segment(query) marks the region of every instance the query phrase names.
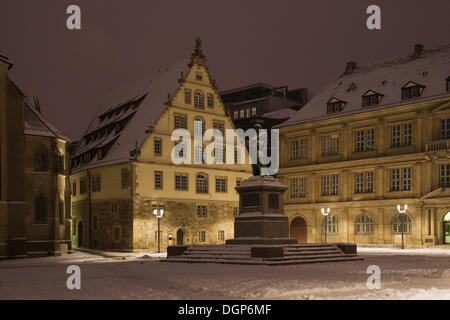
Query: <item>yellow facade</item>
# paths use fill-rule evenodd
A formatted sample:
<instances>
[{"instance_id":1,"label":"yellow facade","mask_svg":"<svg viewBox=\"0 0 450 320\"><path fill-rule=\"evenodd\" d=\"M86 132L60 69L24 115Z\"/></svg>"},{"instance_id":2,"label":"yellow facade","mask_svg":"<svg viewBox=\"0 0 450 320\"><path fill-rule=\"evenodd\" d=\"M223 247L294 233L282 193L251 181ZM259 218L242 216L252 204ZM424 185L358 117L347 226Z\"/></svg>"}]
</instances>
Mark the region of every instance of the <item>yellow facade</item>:
<instances>
[{"instance_id":1,"label":"yellow facade","mask_svg":"<svg viewBox=\"0 0 450 320\"><path fill-rule=\"evenodd\" d=\"M233 237L233 224L238 205L238 195L234 188L238 182L251 176L251 165L201 164L194 164L194 142L191 149L192 164L175 165L171 159L171 151L175 144L171 139L171 134L175 129L175 116L183 116L193 141L194 133L194 119L203 120L205 130L213 127L215 122L223 123L223 129L234 129L232 121L227 114L202 58L193 57L188 73L182 75L183 79L180 83L172 83L175 90L164 110L155 123L147 123L147 128L140 128L148 133L139 151L138 155L128 162L78 170L72 175L71 180L76 190L72 198L74 218L73 243L78 246L106 249L131 250L154 250L157 246L157 220L152 211L164 207L164 215L161 221L161 248L178 243L224 243L226 239ZM207 179L207 192L197 192L197 174L202 174ZM185 176L185 188L177 189L175 185L176 174ZM202 92L204 107L195 107L195 92ZM216 191L216 178L225 179L226 183L225 191ZM87 184L86 192L80 195L80 182L84 178ZM79 243L79 225L81 221L83 225L83 241ZM187 103L185 95L186 89L191 91L191 101ZM155 173L160 174L161 183L157 187ZM97 176L100 176L100 191L95 185ZM213 97L211 107L208 101L208 95ZM92 232L86 233L87 226ZM210 143L205 141L204 146Z\"/></svg>"}]
</instances>

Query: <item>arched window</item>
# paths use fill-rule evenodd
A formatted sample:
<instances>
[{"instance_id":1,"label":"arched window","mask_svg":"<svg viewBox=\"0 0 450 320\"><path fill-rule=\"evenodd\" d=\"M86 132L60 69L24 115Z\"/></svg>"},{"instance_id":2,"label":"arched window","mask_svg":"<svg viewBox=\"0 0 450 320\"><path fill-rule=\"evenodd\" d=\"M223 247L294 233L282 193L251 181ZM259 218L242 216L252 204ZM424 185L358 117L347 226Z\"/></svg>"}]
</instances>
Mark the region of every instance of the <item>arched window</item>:
<instances>
[{"instance_id":1,"label":"arched window","mask_svg":"<svg viewBox=\"0 0 450 320\"><path fill-rule=\"evenodd\" d=\"M355 233L358 234L372 234L373 232L373 221L371 217L367 214L363 213L356 218L355 223Z\"/></svg>"},{"instance_id":2,"label":"arched window","mask_svg":"<svg viewBox=\"0 0 450 320\"><path fill-rule=\"evenodd\" d=\"M403 229L404 234L405 233L411 233L411 220L409 216L405 214L397 214L393 217L392 222L392 232L395 233L401 233Z\"/></svg>"},{"instance_id":3,"label":"arched window","mask_svg":"<svg viewBox=\"0 0 450 320\"><path fill-rule=\"evenodd\" d=\"M47 171L48 167L48 156L47 151L43 148L39 148L36 152L34 156L34 170L37 171Z\"/></svg>"},{"instance_id":4,"label":"arched window","mask_svg":"<svg viewBox=\"0 0 450 320\"><path fill-rule=\"evenodd\" d=\"M199 193L208 193L208 187L207 178L205 174L197 174L196 179L196 192Z\"/></svg>"},{"instance_id":5,"label":"arched window","mask_svg":"<svg viewBox=\"0 0 450 320\"><path fill-rule=\"evenodd\" d=\"M39 194L35 199L35 213L34 218L35 216L35 222L42 223L42 222L46 222L47 218L46 209L47 206L45 198L42 194Z\"/></svg>"},{"instance_id":6,"label":"arched window","mask_svg":"<svg viewBox=\"0 0 450 320\"><path fill-rule=\"evenodd\" d=\"M336 217L337 216L329 215L325 217L324 218L322 224L322 232L325 233L325 228L327 228L327 234L337 234L338 232L338 221Z\"/></svg>"},{"instance_id":7,"label":"arched window","mask_svg":"<svg viewBox=\"0 0 450 320\"><path fill-rule=\"evenodd\" d=\"M200 90L196 90L194 94L194 107L197 108L204 108L204 96L203 94Z\"/></svg>"}]
</instances>

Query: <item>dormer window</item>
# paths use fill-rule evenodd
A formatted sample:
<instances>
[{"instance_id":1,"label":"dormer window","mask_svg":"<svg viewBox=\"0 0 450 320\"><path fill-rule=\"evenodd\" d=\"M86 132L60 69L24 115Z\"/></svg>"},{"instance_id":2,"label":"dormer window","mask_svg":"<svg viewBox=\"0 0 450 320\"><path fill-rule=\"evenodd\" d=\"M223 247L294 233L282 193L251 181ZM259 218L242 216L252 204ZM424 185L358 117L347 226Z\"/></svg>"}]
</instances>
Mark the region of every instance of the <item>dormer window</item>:
<instances>
[{"instance_id":1,"label":"dormer window","mask_svg":"<svg viewBox=\"0 0 450 320\"><path fill-rule=\"evenodd\" d=\"M346 102L340 100L336 98L333 98L329 100L327 104L327 112L328 114L337 113L342 111L346 103Z\"/></svg>"},{"instance_id":2,"label":"dormer window","mask_svg":"<svg viewBox=\"0 0 450 320\"><path fill-rule=\"evenodd\" d=\"M371 90L368 90L362 97L362 101L363 107L366 107L378 105L381 101L383 97L383 95L378 93Z\"/></svg>"},{"instance_id":3,"label":"dormer window","mask_svg":"<svg viewBox=\"0 0 450 320\"><path fill-rule=\"evenodd\" d=\"M421 96L425 87L414 82L410 81L403 87L402 88L402 99L404 100L409 99L416 98Z\"/></svg>"}]
</instances>

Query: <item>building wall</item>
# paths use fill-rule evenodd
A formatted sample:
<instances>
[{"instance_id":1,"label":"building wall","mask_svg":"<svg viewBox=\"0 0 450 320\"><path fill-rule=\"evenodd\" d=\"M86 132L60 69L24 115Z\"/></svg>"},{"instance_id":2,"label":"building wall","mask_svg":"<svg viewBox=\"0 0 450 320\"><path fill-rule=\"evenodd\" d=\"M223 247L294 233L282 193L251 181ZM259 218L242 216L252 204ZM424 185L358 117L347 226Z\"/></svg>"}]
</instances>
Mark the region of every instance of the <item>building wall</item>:
<instances>
[{"instance_id":1,"label":"building wall","mask_svg":"<svg viewBox=\"0 0 450 320\"><path fill-rule=\"evenodd\" d=\"M23 257L26 253L24 203L24 135L23 110L24 96L14 85L8 78L8 65L0 60L0 170L0 254L0 258L11 257Z\"/></svg>"},{"instance_id":2,"label":"building wall","mask_svg":"<svg viewBox=\"0 0 450 320\"><path fill-rule=\"evenodd\" d=\"M290 187L285 194L285 210L291 221L297 216L303 217L307 222L308 242L320 242L324 240L321 225L323 219L320 209L329 207L332 214L337 216L339 223L339 233L328 237L329 241L337 241L379 244L395 244L401 241L399 234L393 233L391 223L393 216L397 214L396 204L408 204L408 214L412 222L412 231L406 235L406 243L417 245L443 243L443 217L450 209L448 205L448 195L440 188L439 164L449 164L449 147L440 143L440 119L450 117L450 102L449 97L426 102L411 103L407 105L366 112L359 114L312 122L281 128L280 133L281 144L279 177L281 181ZM391 168L411 168L411 190L391 191ZM408 124L412 125L412 145L396 147L391 146L392 126ZM356 152L356 131L371 129L375 130L375 145L373 151ZM354 230L355 218L364 212L372 217L374 225L373 233L369 235L357 235ZM374 180L373 192L356 193L356 173L373 172ZM339 178L338 195L322 196L322 176L337 174ZM339 137L339 153L332 156L322 156L322 136ZM292 197L292 179L306 177L307 185L306 197ZM292 141L306 139L306 159L292 160Z\"/></svg>"},{"instance_id":3,"label":"building wall","mask_svg":"<svg viewBox=\"0 0 450 320\"><path fill-rule=\"evenodd\" d=\"M27 246L28 254L33 255L46 254L49 252L53 254L61 254L71 249L70 235L71 213L71 208L69 170L69 158L66 151L67 142L53 137L32 135L25 135L25 174L26 224ZM48 156L48 164L45 171L37 170L35 164L35 154L40 150L45 150ZM45 210L46 217L45 221L36 221L36 198L42 195L46 202ZM63 155L64 164L62 169L59 172L56 154ZM62 215L60 218L60 205L63 204Z\"/></svg>"},{"instance_id":4,"label":"building wall","mask_svg":"<svg viewBox=\"0 0 450 320\"><path fill-rule=\"evenodd\" d=\"M217 92L213 87L208 70L202 65L195 63L181 84L175 82L173 86L178 89L165 110L156 123L150 124L151 130L135 159L125 164L105 166L77 172L71 176L71 182L77 184L77 193L72 197L74 225L76 229L80 220L85 225L84 230L90 230L89 234L84 233L83 246L102 249L125 250L157 250L157 219L153 214L153 206L164 206L164 215L161 221L161 248L164 252L169 243L176 244L176 236L179 229L184 232L183 243L200 243L199 231L205 231L205 243L224 243L226 239L233 237L233 224L235 211L238 206L238 195L234 188L238 179L244 180L251 176L251 168L249 164L238 165L230 164L194 164L194 142L191 147L191 164L174 165L171 159L171 151L174 145L171 139L171 133L175 129L174 118L176 114L186 116L187 127L193 139L194 135L194 119L201 118L204 122L205 129L213 128L213 121L222 121L225 129L234 129L233 123L228 116ZM92 183L94 175L100 175L101 191L92 192L92 184L85 195L79 193L79 180L85 178ZM208 193L196 193L196 176L199 172L205 174L208 180ZM188 178L188 189L183 191L175 189L175 173L187 174ZM201 90L204 95L205 106L202 110L194 108L194 90ZM216 192L215 177L225 177L227 181L227 192ZM129 171L130 176L129 187L122 189L122 173L124 169ZM162 171L162 188L155 188L155 171ZM205 205L207 209L206 217L198 217L196 207L200 205ZM184 103L184 89L190 89L192 95L191 104ZM155 139L162 141L161 154L155 154ZM214 95L214 105L209 108L207 104L207 94ZM78 234L75 228L73 239L74 246L78 246ZM219 231L224 231L224 239L219 241ZM202 74L202 80L196 78L197 72ZM98 229L94 230L94 219ZM234 158L234 148L230 149ZM205 147L211 142L204 142Z\"/></svg>"}]
</instances>

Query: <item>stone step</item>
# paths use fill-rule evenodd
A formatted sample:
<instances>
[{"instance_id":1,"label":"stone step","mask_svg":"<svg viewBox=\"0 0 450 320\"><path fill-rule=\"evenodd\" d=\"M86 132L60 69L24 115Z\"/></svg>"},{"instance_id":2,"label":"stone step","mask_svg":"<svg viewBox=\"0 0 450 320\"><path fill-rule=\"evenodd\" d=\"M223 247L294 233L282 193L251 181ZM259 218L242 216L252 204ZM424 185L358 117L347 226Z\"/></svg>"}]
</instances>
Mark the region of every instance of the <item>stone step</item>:
<instances>
[{"instance_id":1,"label":"stone step","mask_svg":"<svg viewBox=\"0 0 450 320\"><path fill-rule=\"evenodd\" d=\"M339 250L340 252L340 249L336 247L326 247L322 248L288 248L290 249L284 248L284 252L295 252L308 251L321 252L331 250Z\"/></svg>"},{"instance_id":2,"label":"stone step","mask_svg":"<svg viewBox=\"0 0 450 320\"><path fill-rule=\"evenodd\" d=\"M296 255L294 256L309 255L319 255L338 254L343 254L342 251L338 250L334 250L318 251L309 251L303 250L305 251L298 251L294 252L292 251L288 252L284 252L284 256L289 256Z\"/></svg>"},{"instance_id":3,"label":"stone step","mask_svg":"<svg viewBox=\"0 0 450 320\"><path fill-rule=\"evenodd\" d=\"M190 254L188 255L184 254L178 257L181 257L179 258L194 259L250 259L250 255L222 255L218 254L214 255L210 254Z\"/></svg>"},{"instance_id":4,"label":"stone step","mask_svg":"<svg viewBox=\"0 0 450 320\"><path fill-rule=\"evenodd\" d=\"M234 260L222 259L213 259L209 258L201 259L189 259L183 256L170 258L160 261L165 262L188 263L209 263L230 264L253 265L269 265L273 266L282 265L301 264L316 263L337 262L354 261L358 261L364 259L356 256L349 256L345 256L332 258L310 259L285 260L279 261L269 261L261 259L238 259Z\"/></svg>"},{"instance_id":5,"label":"stone step","mask_svg":"<svg viewBox=\"0 0 450 320\"><path fill-rule=\"evenodd\" d=\"M322 255L304 255L302 256L298 255L292 256L288 256L273 258L268 258L264 260L268 261L280 261L299 260L322 259L335 258L347 257L351 255L345 255L341 253L336 253L338 254Z\"/></svg>"}]
</instances>

